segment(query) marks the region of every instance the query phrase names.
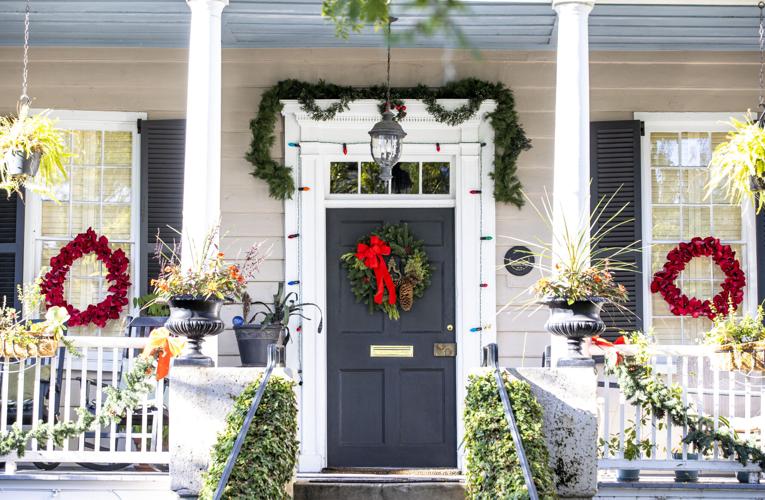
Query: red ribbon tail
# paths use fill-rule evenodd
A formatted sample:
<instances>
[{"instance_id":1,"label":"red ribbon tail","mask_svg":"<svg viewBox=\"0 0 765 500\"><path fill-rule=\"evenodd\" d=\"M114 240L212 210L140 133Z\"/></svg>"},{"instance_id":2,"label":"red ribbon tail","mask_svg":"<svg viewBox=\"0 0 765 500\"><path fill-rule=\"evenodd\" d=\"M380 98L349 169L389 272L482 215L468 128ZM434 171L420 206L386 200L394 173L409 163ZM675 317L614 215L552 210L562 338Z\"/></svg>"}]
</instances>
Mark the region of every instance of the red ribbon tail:
<instances>
[{"instance_id":1,"label":"red ribbon tail","mask_svg":"<svg viewBox=\"0 0 765 500\"><path fill-rule=\"evenodd\" d=\"M387 272L387 269L382 264L378 264L378 266L373 270L375 271L376 283L377 284L376 289L377 291L374 297L374 302L377 304L382 304L383 300L384 289L383 285L384 279L384 272Z\"/></svg>"}]
</instances>

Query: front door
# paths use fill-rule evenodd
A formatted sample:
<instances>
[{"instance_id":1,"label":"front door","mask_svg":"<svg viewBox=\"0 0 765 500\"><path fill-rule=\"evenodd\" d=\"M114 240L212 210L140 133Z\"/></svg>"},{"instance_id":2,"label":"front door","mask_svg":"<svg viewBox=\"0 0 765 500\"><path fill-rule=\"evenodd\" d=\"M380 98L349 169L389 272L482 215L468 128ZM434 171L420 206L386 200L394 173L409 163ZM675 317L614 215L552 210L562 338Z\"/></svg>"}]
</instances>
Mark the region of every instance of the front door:
<instances>
[{"instance_id":1,"label":"front door","mask_svg":"<svg viewBox=\"0 0 765 500\"><path fill-rule=\"evenodd\" d=\"M455 342L454 213L451 208L422 209L327 209L327 256L328 466L333 467L456 467L456 402L455 357L434 356L434 344ZM416 237L425 242L425 250L433 267L431 285L409 312L401 312L401 319L395 322L381 312L369 313L365 304L356 303L340 259L343 253L354 251L357 241L385 223L407 223ZM374 345L412 346L412 357L371 357L369 347Z\"/></svg>"}]
</instances>

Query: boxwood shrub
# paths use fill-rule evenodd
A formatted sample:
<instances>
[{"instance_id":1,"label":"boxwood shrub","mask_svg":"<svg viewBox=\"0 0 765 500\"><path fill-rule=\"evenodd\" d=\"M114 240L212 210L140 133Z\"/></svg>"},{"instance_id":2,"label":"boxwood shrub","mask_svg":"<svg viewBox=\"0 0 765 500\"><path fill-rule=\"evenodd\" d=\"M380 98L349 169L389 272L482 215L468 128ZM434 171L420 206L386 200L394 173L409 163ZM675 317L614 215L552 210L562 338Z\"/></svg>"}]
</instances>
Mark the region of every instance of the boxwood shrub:
<instances>
[{"instance_id":1,"label":"boxwood shrub","mask_svg":"<svg viewBox=\"0 0 765 500\"><path fill-rule=\"evenodd\" d=\"M523 499L528 498L528 492L506 419L493 372L488 372L469 376L464 418L467 472L466 477L467 498L472 500ZM504 371L505 382L530 466L540 499L557 499L554 473L549 464L549 454L543 438L541 405L535 399L527 382L511 379Z\"/></svg>"},{"instance_id":2,"label":"boxwood shrub","mask_svg":"<svg viewBox=\"0 0 765 500\"><path fill-rule=\"evenodd\" d=\"M290 498L284 489L293 476L297 459L298 448L297 433L297 405L293 381L282 377L275 376L270 379L250 429L223 494L223 499L280 500ZM203 486L199 496L200 500L208 500L212 498L236 438L260 383L260 378L246 387L236 399L232 411L226 416L226 427L218 436L217 441L212 450L209 470L203 475Z\"/></svg>"}]
</instances>

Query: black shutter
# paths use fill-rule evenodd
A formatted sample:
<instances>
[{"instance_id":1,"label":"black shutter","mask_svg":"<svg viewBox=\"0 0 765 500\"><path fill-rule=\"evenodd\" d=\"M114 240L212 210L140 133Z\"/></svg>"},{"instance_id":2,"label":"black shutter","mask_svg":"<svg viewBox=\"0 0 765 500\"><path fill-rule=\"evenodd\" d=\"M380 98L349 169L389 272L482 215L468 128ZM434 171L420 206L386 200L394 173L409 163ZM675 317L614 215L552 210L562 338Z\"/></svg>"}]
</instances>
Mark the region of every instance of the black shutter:
<instances>
[{"instance_id":1,"label":"black shutter","mask_svg":"<svg viewBox=\"0 0 765 500\"><path fill-rule=\"evenodd\" d=\"M757 299L759 304L763 304L765 300L765 209L756 215L756 251L757 273Z\"/></svg>"},{"instance_id":2,"label":"black shutter","mask_svg":"<svg viewBox=\"0 0 765 500\"><path fill-rule=\"evenodd\" d=\"M142 260L139 293L144 294L151 290L148 282L157 276L160 265L154 257L155 242L158 232L164 241L170 243L178 239L178 235L170 228L181 229L182 223L184 165L185 149L185 120L181 119L171 120L143 120L139 122L139 131L141 135L141 170L142 176L141 197L141 232L140 253Z\"/></svg>"},{"instance_id":3,"label":"black shutter","mask_svg":"<svg viewBox=\"0 0 765 500\"><path fill-rule=\"evenodd\" d=\"M19 308L17 293L17 285L23 282L23 275L24 213L24 206L17 194L13 194L9 199L6 192L0 190L0 302L5 298L7 304Z\"/></svg>"},{"instance_id":4,"label":"black shutter","mask_svg":"<svg viewBox=\"0 0 765 500\"><path fill-rule=\"evenodd\" d=\"M604 197L614 197L599 221L595 221L595 228L606 221L623 207L628 205L615 221L631 221L608 233L600 243L600 249L618 249L642 240L641 229L641 121L591 122L591 197L592 209ZM643 294L642 256L638 251L619 256L620 261L634 265L637 272L614 272L615 280L626 287L629 294L629 301L625 304L626 312L611 306L604 307L603 318L608 326L605 336L614 337L621 331L642 330Z\"/></svg>"}]
</instances>

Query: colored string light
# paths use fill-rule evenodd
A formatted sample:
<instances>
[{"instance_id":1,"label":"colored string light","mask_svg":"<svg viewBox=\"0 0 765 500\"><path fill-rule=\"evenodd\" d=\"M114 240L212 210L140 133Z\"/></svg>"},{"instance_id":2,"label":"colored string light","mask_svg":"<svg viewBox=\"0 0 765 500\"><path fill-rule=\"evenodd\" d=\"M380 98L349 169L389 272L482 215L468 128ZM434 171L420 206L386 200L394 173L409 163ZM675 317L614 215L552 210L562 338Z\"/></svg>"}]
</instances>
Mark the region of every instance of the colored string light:
<instances>
[{"instance_id":1,"label":"colored string light","mask_svg":"<svg viewBox=\"0 0 765 500\"><path fill-rule=\"evenodd\" d=\"M342 145L342 150L344 155L347 155L348 151L347 145L348 144L344 143Z\"/></svg>"},{"instance_id":2,"label":"colored string light","mask_svg":"<svg viewBox=\"0 0 765 500\"><path fill-rule=\"evenodd\" d=\"M289 141L288 146L294 148L299 148L301 147L299 143L294 142L290 142Z\"/></svg>"},{"instance_id":3,"label":"colored string light","mask_svg":"<svg viewBox=\"0 0 765 500\"><path fill-rule=\"evenodd\" d=\"M479 238L483 241L489 241L493 240L493 237L491 236L482 236Z\"/></svg>"},{"instance_id":4,"label":"colored string light","mask_svg":"<svg viewBox=\"0 0 765 500\"><path fill-rule=\"evenodd\" d=\"M479 332L483 330L483 328L481 327L474 327L470 329L470 332Z\"/></svg>"},{"instance_id":5,"label":"colored string light","mask_svg":"<svg viewBox=\"0 0 765 500\"><path fill-rule=\"evenodd\" d=\"M304 192L306 191L310 191L311 188L306 186L302 186L298 188L298 191Z\"/></svg>"},{"instance_id":6,"label":"colored string light","mask_svg":"<svg viewBox=\"0 0 765 500\"><path fill-rule=\"evenodd\" d=\"M440 143L436 143L436 151L439 152L441 151L441 147Z\"/></svg>"},{"instance_id":7,"label":"colored string light","mask_svg":"<svg viewBox=\"0 0 765 500\"><path fill-rule=\"evenodd\" d=\"M292 280L294 281L289 281L288 284L290 286L292 286L300 284L300 281L298 280Z\"/></svg>"},{"instance_id":8,"label":"colored string light","mask_svg":"<svg viewBox=\"0 0 765 500\"><path fill-rule=\"evenodd\" d=\"M481 283L480 286L482 288L488 288L489 285L486 283Z\"/></svg>"},{"instance_id":9,"label":"colored string light","mask_svg":"<svg viewBox=\"0 0 765 500\"><path fill-rule=\"evenodd\" d=\"M478 189L474 189L469 191L469 194L482 194L482 190Z\"/></svg>"},{"instance_id":10,"label":"colored string light","mask_svg":"<svg viewBox=\"0 0 765 500\"><path fill-rule=\"evenodd\" d=\"M299 237L299 233L296 233L288 235L288 239L293 239Z\"/></svg>"}]
</instances>

